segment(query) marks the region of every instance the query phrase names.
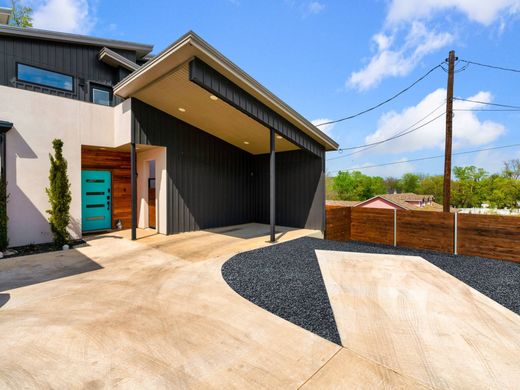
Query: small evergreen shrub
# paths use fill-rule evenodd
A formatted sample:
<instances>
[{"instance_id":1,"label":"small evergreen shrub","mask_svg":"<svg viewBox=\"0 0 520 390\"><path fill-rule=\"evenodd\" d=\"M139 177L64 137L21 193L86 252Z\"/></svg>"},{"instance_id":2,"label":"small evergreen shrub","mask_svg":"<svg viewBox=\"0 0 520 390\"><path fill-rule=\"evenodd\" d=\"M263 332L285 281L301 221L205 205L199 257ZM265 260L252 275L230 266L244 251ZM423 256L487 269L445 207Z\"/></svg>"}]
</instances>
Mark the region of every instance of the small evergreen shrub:
<instances>
[{"instance_id":1,"label":"small evergreen shrub","mask_svg":"<svg viewBox=\"0 0 520 390\"><path fill-rule=\"evenodd\" d=\"M63 141L59 139L54 139L52 143L54 150L54 156L50 154L50 163L49 186L46 190L49 199L50 209L46 211L49 215L49 222L54 239L54 242L57 247L61 247L70 240L70 236L67 230L70 220L70 210L71 198L70 184L67 173L67 162L63 156Z\"/></svg>"},{"instance_id":2,"label":"small evergreen shrub","mask_svg":"<svg viewBox=\"0 0 520 390\"><path fill-rule=\"evenodd\" d=\"M8 247L8 233L7 229L8 219L7 210L7 206L9 195L7 192L7 185L5 177L1 177L0 180L0 251L5 251Z\"/></svg>"}]
</instances>

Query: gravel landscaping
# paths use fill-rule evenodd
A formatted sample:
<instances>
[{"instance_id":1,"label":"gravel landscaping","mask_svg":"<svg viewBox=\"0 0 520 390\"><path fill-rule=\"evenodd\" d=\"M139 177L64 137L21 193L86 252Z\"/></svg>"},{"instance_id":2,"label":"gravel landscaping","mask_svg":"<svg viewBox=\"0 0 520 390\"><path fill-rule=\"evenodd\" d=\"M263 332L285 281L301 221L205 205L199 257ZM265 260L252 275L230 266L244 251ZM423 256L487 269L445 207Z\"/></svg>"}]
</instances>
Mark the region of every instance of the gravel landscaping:
<instances>
[{"instance_id":1,"label":"gravel landscaping","mask_svg":"<svg viewBox=\"0 0 520 390\"><path fill-rule=\"evenodd\" d=\"M226 262L222 268L222 274L227 283L240 295L261 307L275 314L335 343L340 344L340 339L317 259L314 250L348 251L381 254L394 254L420 256L516 313L520 315L520 264L516 263L471 256L456 256L434 252L390 247L381 245L356 242L338 242L306 237L276 245L238 254Z\"/></svg>"}]
</instances>

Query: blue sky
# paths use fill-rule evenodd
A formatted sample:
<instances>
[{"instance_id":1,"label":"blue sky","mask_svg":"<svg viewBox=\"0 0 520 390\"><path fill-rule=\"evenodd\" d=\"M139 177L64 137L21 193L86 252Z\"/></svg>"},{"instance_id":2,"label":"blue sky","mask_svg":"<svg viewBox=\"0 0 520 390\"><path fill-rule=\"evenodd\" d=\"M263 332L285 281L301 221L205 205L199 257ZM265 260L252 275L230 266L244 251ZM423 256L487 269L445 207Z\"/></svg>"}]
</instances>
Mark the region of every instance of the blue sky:
<instances>
[{"instance_id":1,"label":"blue sky","mask_svg":"<svg viewBox=\"0 0 520 390\"><path fill-rule=\"evenodd\" d=\"M155 44L156 54L188 30L193 30L294 108L310 120L337 119L364 109L396 93L445 59L450 49L455 49L459 58L520 69L520 0L423 0L419 8L414 0L362 1L239 0L130 2L75 0L25 0L35 9L35 25L38 27ZM425 80L408 92L381 108L355 119L336 124L326 130L343 147L357 146L387 138L415 123L444 102L447 74L438 68ZM343 157L327 162L328 171L378 164L443 154L444 117L411 134L355 155L328 153L328 158ZM459 111L454 118L454 152L520 143L519 112L481 112ZM472 65L455 76L455 96L520 106L520 73L502 72ZM454 157L454 164L475 164L492 171L500 170L503 159L520 158L520 147ZM366 174L397 175L410 171L437 174L442 172L443 160L439 159L364 169ZM481 106L469 103L456 103L457 108L473 109ZM426 120L444 113L442 107Z\"/></svg>"}]
</instances>

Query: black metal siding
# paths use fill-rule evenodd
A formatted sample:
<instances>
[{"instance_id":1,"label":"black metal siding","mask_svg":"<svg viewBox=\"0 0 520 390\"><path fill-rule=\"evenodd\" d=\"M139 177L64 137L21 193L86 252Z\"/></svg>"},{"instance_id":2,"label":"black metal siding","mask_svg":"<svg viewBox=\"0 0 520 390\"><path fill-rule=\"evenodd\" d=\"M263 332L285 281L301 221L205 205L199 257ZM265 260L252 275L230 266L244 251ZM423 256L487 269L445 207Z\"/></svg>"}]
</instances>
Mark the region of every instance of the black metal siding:
<instances>
[{"instance_id":1,"label":"black metal siding","mask_svg":"<svg viewBox=\"0 0 520 390\"><path fill-rule=\"evenodd\" d=\"M90 101L89 86L91 82L108 86L112 86L119 82L122 74L115 68L98 60L98 54L102 47L90 46L6 36L0 36L0 85L9 86L59 96L85 101ZM74 76L74 92L63 91L18 81L16 77L16 63L22 63ZM123 50L113 50L134 62L137 53ZM84 79L84 84L80 85L80 79ZM117 97L116 104L121 100Z\"/></svg>"},{"instance_id":2,"label":"black metal siding","mask_svg":"<svg viewBox=\"0 0 520 390\"><path fill-rule=\"evenodd\" d=\"M262 124L268 128L274 128L276 132L283 136L298 146L320 157L324 154L324 148L316 141L293 125L288 121L252 96L233 83L214 69L196 57L190 63L190 80L205 89L214 94L226 102Z\"/></svg>"},{"instance_id":3,"label":"black metal siding","mask_svg":"<svg viewBox=\"0 0 520 390\"><path fill-rule=\"evenodd\" d=\"M251 162L250 154L178 119L154 108L136 99L132 99L132 108L134 116L134 125L135 143L140 144L148 144L167 147L168 207L168 233L177 233L207 228L239 224L251 222L250 213Z\"/></svg>"}]
</instances>

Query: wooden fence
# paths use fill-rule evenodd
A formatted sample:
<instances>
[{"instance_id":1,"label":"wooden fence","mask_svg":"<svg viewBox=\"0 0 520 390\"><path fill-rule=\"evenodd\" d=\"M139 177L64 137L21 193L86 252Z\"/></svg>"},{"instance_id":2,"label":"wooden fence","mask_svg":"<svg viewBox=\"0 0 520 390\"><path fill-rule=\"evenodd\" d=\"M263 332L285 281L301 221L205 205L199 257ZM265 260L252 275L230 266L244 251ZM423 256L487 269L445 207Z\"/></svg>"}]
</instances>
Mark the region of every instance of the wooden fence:
<instances>
[{"instance_id":1,"label":"wooden fence","mask_svg":"<svg viewBox=\"0 0 520 390\"><path fill-rule=\"evenodd\" d=\"M353 208L341 206L326 206L326 213L327 221L325 239L344 241L353 240L412 248L424 249L455 254L479 256L511 261L520 262L520 217L486 215L459 214L438 212L394 210L370 208Z\"/></svg>"}]
</instances>

